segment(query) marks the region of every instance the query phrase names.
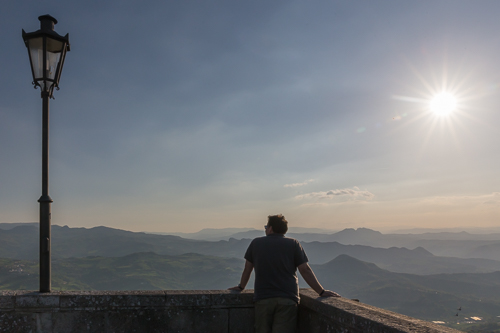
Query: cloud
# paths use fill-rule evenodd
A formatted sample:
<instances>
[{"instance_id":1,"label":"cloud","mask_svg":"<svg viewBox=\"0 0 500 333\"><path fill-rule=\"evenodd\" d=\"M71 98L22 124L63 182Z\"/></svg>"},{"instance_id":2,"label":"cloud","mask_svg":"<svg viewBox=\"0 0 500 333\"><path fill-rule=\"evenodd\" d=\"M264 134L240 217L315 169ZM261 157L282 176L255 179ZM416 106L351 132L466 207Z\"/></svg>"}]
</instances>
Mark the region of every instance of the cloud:
<instances>
[{"instance_id":1,"label":"cloud","mask_svg":"<svg viewBox=\"0 0 500 333\"><path fill-rule=\"evenodd\" d=\"M315 179L310 179L308 180L307 180L301 183L297 183L285 184L284 187L287 188L291 188L303 186L308 184L315 181L313 180Z\"/></svg>"},{"instance_id":2,"label":"cloud","mask_svg":"<svg viewBox=\"0 0 500 333\"><path fill-rule=\"evenodd\" d=\"M490 195L482 196L482 199L486 200L481 202L484 205L491 205L500 206L500 192L494 192Z\"/></svg>"},{"instance_id":3,"label":"cloud","mask_svg":"<svg viewBox=\"0 0 500 333\"><path fill-rule=\"evenodd\" d=\"M353 187L353 188L329 190L330 191L314 192L308 193L296 196L295 198L299 200L315 200L332 199L336 198L341 197L347 198L353 200L370 200L375 196L370 192L365 190L361 190L357 187Z\"/></svg>"},{"instance_id":4,"label":"cloud","mask_svg":"<svg viewBox=\"0 0 500 333\"><path fill-rule=\"evenodd\" d=\"M476 207L484 205L489 206L500 206L500 192L493 192L489 194L474 195L462 196L450 196L428 197L420 202L427 205L444 206L458 206L462 207L469 206L476 206Z\"/></svg>"}]
</instances>

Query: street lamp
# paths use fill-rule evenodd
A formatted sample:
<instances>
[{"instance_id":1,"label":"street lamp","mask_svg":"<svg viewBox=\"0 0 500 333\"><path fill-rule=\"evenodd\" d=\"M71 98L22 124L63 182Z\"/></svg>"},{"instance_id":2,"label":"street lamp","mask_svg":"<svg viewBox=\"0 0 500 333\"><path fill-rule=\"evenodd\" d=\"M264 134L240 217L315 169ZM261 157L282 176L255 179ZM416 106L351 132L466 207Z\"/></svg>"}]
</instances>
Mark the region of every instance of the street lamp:
<instances>
[{"instance_id":1,"label":"street lamp","mask_svg":"<svg viewBox=\"0 0 500 333\"><path fill-rule=\"evenodd\" d=\"M64 62L66 52L70 50L69 39L69 35L61 36L54 31L54 25L57 24L57 20L49 15L43 15L38 18L40 21L40 30L33 32L27 33L22 29L22 36L28 51L33 78L33 84L35 88L40 87L43 101L43 122L42 145L42 195L38 201L40 204L40 292L51 292L51 261L50 257L51 231L51 204L53 201L49 195L48 185L49 183L49 109L49 99L53 97L53 92L54 88L59 89L58 85Z\"/></svg>"}]
</instances>

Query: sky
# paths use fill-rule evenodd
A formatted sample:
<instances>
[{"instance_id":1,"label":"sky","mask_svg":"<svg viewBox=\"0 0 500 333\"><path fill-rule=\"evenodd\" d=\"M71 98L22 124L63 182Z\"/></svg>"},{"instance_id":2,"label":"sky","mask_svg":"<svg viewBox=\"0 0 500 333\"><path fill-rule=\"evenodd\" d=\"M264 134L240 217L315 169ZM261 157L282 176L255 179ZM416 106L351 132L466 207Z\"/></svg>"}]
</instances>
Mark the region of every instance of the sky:
<instances>
[{"instance_id":1,"label":"sky","mask_svg":"<svg viewBox=\"0 0 500 333\"><path fill-rule=\"evenodd\" d=\"M38 16L49 14L58 20L55 30L62 35L69 33L71 51L67 53L59 89L50 103L50 190L53 224L75 227L106 226L135 231L160 232L194 232L204 228L248 227L262 229L269 215L283 213L291 226L337 230L363 227L379 230L467 227L486 228L500 225L500 155L498 151L500 116L500 45L498 41L500 2L496 1L294 1L131 1L61 1L20 0L1 2L0 23L2 34L0 108L0 222L37 222L41 189L41 91L33 89L28 54L20 33L39 30ZM454 110L444 115L436 111L431 101L442 93L450 95Z\"/></svg>"}]
</instances>

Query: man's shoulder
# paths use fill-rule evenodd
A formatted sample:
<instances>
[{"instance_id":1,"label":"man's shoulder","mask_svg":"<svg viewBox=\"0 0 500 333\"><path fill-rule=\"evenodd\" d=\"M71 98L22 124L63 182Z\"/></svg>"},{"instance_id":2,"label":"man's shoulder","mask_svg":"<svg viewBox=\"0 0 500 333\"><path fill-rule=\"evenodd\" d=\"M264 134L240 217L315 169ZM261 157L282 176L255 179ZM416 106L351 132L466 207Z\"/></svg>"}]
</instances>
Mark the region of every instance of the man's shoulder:
<instances>
[{"instance_id":1,"label":"man's shoulder","mask_svg":"<svg viewBox=\"0 0 500 333\"><path fill-rule=\"evenodd\" d=\"M251 243L257 244L267 242L276 242L291 243L295 243L299 244L299 241L293 238L287 237L283 235L279 235L271 234L271 235L254 238Z\"/></svg>"},{"instance_id":2,"label":"man's shoulder","mask_svg":"<svg viewBox=\"0 0 500 333\"><path fill-rule=\"evenodd\" d=\"M261 242L265 242L267 238L267 236L260 236L262 237L257 237L252 240L251 243L255 244Z\"/></svg>"}]
</instances>

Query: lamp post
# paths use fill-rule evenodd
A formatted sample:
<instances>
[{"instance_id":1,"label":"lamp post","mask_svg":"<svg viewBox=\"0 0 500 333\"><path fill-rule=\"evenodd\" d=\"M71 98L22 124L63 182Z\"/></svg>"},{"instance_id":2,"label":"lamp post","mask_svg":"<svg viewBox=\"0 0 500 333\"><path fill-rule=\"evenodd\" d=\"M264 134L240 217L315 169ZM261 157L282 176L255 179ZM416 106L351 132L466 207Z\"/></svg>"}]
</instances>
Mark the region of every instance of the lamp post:
<instances>
[{"instance_id":1,"label":"lamp post","mask_svg":"<svg viewBox=\"0 0 500 333\"><path fill-rule=\"evenodd\" d=\"M54 88L59 89L58 85L64 62L66 52L70 50L69 39L69 35L61 36L54 31L54 25L57 24L57 20L49 15L43 15L38 18L40 21L40 29L34 32L27 33L22 29L22 36L28 51L33 78L33 84L35 88L40 87L43 107L42 146L42 195L39 199L40 209L40 292L51 292L51 258L50 254L51 246L51 204L53 201L49 195L49 103L49 99L53 97L53 92Z\"/></svg>"}]
</instances>

